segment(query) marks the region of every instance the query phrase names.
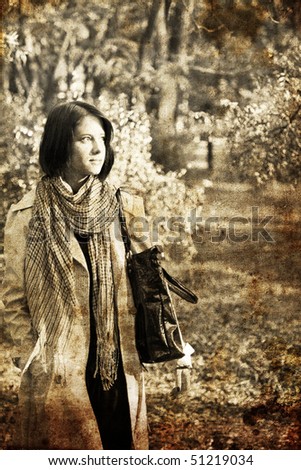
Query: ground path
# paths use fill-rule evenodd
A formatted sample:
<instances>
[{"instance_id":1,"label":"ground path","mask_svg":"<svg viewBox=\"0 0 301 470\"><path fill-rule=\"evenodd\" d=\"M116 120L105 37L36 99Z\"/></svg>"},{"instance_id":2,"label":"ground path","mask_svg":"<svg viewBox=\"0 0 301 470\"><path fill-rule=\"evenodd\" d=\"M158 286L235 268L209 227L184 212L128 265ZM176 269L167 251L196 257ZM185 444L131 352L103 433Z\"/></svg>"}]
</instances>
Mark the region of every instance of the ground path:
<instances>
[{"instance_id":1,"label":"ground path","mask_svg":"<svg viewBox=\"0 0 301 470\"><path fill-rule=\"evenodd\" d=\"M204 177L212 181L212 187L207 187L203 213L203 224L195 244L197 255L186 269L187 279L200 294L200 302L196 308L181 303L180 315L185 335L196 349L190 392L171 398L169 394L174 384L174 372L171 365L154 366L147 378L149 397L149 410L152 448L181 449L297 449L301 447L301 411L300 402L301 380L301 328L300 309L301 271L300 190L289 185L271 184L268 189L262 189L224 177L223 168L210 175L193 172L194 185ZM179 272L183 277L183 260L179 265Z\"/></svg>"}]
</instances>

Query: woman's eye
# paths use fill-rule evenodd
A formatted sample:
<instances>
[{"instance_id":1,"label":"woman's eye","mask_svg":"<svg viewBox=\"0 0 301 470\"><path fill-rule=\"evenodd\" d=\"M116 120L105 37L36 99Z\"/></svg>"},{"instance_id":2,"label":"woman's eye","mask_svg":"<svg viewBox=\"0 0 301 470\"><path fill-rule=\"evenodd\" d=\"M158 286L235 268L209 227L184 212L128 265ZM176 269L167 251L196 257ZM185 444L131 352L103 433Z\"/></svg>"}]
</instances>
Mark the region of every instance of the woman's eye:
<instances>
[{"instance_id":1,"label":"woman's eye","mask_svg":"<svg viewBox=\"0 0 301 470\"><path fill-rule=\"evenodd\" d=\"M92 140L91 136L85 136L81 138L81 141L84 142L88 142Z\"/></svg>"}]
</instances>

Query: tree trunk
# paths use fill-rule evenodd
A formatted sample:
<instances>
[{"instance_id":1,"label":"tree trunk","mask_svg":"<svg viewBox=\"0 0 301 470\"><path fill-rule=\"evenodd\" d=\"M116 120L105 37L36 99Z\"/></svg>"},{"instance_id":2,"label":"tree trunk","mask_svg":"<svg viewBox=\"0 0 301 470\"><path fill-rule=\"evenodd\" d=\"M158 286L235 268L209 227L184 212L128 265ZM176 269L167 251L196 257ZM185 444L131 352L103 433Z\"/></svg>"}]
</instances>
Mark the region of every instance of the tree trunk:
<instances>
[{"instance_id":1,"label":"tree trunk","mask_svg":"<svg viewBox=\"0 0 301 470\"><path fill-rule=\"evenodd\" d=\"M301 32L301 6L300 2L295 2L292 6L292 20L294 27L297 32Z\"/></svg>"},{"instance_id":2,"label":"tree trunk","mask_svg":"<svg viewBox=\"0 0 301 470\"><path fill-rule=\"evenodd\" d=\"M178 101L178 87L176 74L174 72L174 67L170 64L166 64L161 67L160 74L159 84L160 88L160 97L158 113L158 121L160 129L162 129L165 135L173 136L175 132L175 124L176 112Z\"/></svg>"},{"instance_id":3,"label":"tree trunk","mask_svg":"<svg viewBox=\"0 0 301 470\"><path fill-rule=\"evenodd\" d=\"M153 0L153 1L149 16L147 26L141 39L139 47L139 55L138 72L146 68L147 64L151 61L151 41L155 30L156 20L160 6L162 2L161 0Z\"/></svg>"},{"instance_id":4,"label":"tree trunk","mask_svg":"<svg viewBox=\"0 0 301 470\"><path fill-rule=\"evenodd\" d=\"M181 63L185 63L185 58L187 57L187 53L189 46L188 42L189 36L189 29L191 25L192 21L192 17L194 8L194 0L184 0L176 2L174 9L174 13L171 20L171 32L170 47L171 53L174 57L176 59L175 55Z\"/></svg>"},{"instance_id":5,"label":"tree trunk","mask_svg":"<svg viewBox=\"0 0 301 470\"><path fill-rule=\"evenodd\" d=\"M182 65L186 64L189 48L189 36L192 19L194 8L194 0L183 0L182 3L183 6L182 13L181 31L178 54L179 56L179 61Z\"/></svg>"},{"instance_id":6,"label":"tree trunk","mask_svg":"<svg viewBox=\"0 0 301 470\"><path fill-rule=\"evenodd\" d=\"M158 11L156 25L157 40L158 46L158 55L161 61L164 62L168 59L169 46L168 48L169 38L167 26L167 18L165 4L165 0L161 0Z\"/></svg>"},{"instance_id":7,"label":"tree trunk","mask_svg":"<svg viewBox=\"0 0 301 470\"><path fill-rule=\"evenodd\" d=\"M160 90L160 95L158 107L158 114L159 128L163 128L166 133L174 133L174 128L175 112L177 104L177 86L174 74L170 72L169 55L169 33L167 25L168 11L170 4L169 0L153 0L148 21L147 27L141 39L139 55L140 61L139 68L143 70L150 64L156 68L157 72L157 83Z\"/></svg>"},{"instance_id":8,"label":"tree trunk","mask_svg":"<svg viewBox=\"0 0 301 470\"><path fill-rule=\"evenodd\" d=\"M139 55L139 71L143 70L147 71L149 66L156 70L153 84L159 89L159 98L157 102L157 119L152 128L153 144L153 152L155 159L161 163L172 162L176 159L174 152L176 133L176 128L175 124L179 99L179 75L186 64L189 51L189 32L194 5L194 0L178 0L173 4L168 0L153 0L146 29L141 39ZM170 18L170 11L173 12Z\"/></svg>"}]
</instances>

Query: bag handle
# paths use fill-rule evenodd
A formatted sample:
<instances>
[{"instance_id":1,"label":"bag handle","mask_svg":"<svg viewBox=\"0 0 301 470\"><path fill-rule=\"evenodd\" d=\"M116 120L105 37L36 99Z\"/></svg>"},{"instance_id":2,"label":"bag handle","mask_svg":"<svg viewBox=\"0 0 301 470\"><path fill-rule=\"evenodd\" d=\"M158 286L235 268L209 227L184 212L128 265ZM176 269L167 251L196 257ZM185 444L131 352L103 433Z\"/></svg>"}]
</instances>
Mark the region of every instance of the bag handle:
<instances>
[{"instance_id":1,"label":"bag handle","mask_svg":"<svg viewBox=\"0 0 301 470\"><path fill-rule=\"evenodd\" d=\"M198 298L191 290L186 287L178 280L173 277L161 266L162 272L169 286L170 290L188 302L195 304L198 302ZM119 205L119 217L121 229L121 233L125 248L127 259L129 259L132 255L131 244L131 240L128 231L126 223L126 219L124 214L122 201L120 188L116 191L116 195ZM151 248L160 251L159 247L155 246ZM155 261L159 262L158 259Z\"/></svg>"}]
</instances>

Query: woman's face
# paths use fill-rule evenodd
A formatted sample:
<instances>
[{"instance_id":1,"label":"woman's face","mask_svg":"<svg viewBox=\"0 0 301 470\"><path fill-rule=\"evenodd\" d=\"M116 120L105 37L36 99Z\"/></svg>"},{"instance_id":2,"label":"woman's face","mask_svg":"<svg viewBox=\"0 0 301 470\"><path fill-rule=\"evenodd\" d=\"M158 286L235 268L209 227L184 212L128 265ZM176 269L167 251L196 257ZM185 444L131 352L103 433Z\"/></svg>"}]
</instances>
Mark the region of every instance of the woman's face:
<instances>
[{"instance_id":1,"label":"woman's face","mask_svg":"<svg viewBox=\"0 0 301 470\"><path fill-rule=\"evenodd\" d=\"M74 133L74 137L72 145L72 151L69 164L68 163L67 173L73 178L71 179L80 181L90 175L98 175L100 172L104 163L106 154L105 137L105 132L102 125L98 119L91 115L87 115L80 120L75 129Z\"/></svg>"}]
</instances>

